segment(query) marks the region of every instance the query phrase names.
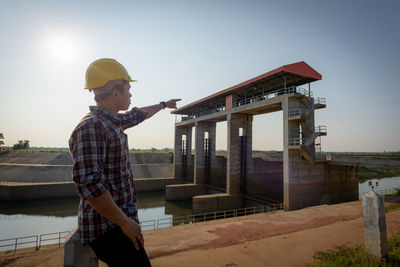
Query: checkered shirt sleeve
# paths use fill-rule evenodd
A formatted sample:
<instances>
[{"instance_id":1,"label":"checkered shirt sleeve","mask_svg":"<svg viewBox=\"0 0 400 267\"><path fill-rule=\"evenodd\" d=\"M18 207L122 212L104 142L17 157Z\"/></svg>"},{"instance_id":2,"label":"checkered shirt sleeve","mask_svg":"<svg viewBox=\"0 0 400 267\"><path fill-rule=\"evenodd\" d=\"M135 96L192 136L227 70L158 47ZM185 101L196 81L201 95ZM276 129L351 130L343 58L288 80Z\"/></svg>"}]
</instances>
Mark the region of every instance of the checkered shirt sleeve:
<instances>
[{"instance_id":1,"label":"checkered shirt sleeve","mask_svg":"<svg viewBox=\"0 0 400 267\"><path fill-rule=\"evenodd\" d=\"M75 133L74 138L74 145L71 150L74 159L73 174L73 179L77 186L77 190L80 196L84 200L94 198L104 193L107 189L105 186L105 176L103 170L103 165L105 161L106 139L104 135L104 130L100 124L88 119Z\"/></svg>"},{"instance_id":2,"label":"checkered shirt sleeve","mask_svg":"<svg viewBox=\"0 0 400 267\"><path fill-rule=\"evenodd\" d=\"M135 107L129 111L124 113L118 114L118 116L121 120L121 125L124 130L128 128L132 127L138 124L143 121L146 117L148 113L148 112L142 109Z\"/></svg>"}]
</instances>

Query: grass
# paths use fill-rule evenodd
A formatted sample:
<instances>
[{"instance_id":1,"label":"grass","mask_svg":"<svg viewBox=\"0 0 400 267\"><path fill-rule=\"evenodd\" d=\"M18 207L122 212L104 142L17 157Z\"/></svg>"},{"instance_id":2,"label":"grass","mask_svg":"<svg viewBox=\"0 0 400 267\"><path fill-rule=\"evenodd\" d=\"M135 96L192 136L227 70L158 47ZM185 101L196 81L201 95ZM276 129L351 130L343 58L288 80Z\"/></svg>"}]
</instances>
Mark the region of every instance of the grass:
<instances>
[{"instance_id":1,"label":"grass","mask_svg":"<svg viewBox=\"0 0 400 267\"><path fill-rule=\"evenodd\" d=\"M313 266L317 267L324 266L368 266L400 266L400 231L391 237L388 241L388 256L380 262L375 259L367 254L365 248L360 246L356 246L352 247L346 245L336 246L332 249L325 251L319 251L315 253L313 257L316 262L307 266Z\"/></svg>"},{"instance_id":2,"label":"grass","mask_svg":"<svg viewBox=\"0 0 400 267\"><path fill-rule=\"evenodd\" d=\"M400 156L400 151L385 151L383 152L322 152L325 154L339 154L355 156Z\"/></svg>"},{"instance_id":3,"label":"grass","mask_svg":"<svg viewBox=\"0 0 400 267\"><path fill-rule=\"evenodd\" d=\"M364 182L371 179L379 179L389 177L393 177L400 176L400 169L382 169L366 167L359 167L357 173L358 178L359 182Z\"/></svg>"}]
</instances>

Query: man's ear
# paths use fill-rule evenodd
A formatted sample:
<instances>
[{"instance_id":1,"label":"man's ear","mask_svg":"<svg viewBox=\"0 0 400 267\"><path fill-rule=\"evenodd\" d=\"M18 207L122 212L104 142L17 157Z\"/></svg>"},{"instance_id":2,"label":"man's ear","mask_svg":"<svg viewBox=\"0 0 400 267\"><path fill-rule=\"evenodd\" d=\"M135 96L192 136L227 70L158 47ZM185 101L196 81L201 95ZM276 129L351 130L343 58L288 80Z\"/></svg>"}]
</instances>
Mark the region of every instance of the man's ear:
<instances>
[{"instance_id":1,"label":"man's ear","mask_svg":"<svg viewBox=\"0 0 400 267\"><path fill-rule=\"evenodd\" d=\"M120 96L121 95L118 89L114 88L113 87L111 94L114 99L118 99Z\"/></svg>"}]
</instances>

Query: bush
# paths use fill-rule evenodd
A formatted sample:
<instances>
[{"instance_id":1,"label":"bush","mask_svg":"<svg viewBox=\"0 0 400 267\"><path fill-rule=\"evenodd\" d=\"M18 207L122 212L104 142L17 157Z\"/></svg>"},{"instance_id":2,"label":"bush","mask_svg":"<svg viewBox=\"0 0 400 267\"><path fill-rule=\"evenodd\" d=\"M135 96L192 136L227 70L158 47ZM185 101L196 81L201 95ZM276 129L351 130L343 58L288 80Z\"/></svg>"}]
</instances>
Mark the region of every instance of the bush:
<instances>
[{"instance_id":1,"label":"bush","mask_svg":"<svg viewBox=\"0 0 400 267\"><path fill-rule=\"evenodd\" d=\"M13 149L15 150L22 149L29 149L30 146L29 141L30 140L18 140L18 143L13 145Z\"/></svg>"}]
</instances>

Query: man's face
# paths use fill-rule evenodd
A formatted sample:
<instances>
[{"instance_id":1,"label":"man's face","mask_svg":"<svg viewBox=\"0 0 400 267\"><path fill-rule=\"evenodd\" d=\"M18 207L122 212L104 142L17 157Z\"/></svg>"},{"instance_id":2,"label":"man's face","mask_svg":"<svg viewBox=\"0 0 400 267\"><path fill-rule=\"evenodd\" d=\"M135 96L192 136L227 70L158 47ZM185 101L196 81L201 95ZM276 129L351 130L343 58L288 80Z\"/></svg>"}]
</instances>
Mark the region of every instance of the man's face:
<instances>
[{"instance_id":1,"label":"man's face","mask_svg":"<svg viewBox=\"0 0 400 267\"><path fill-rule=\"evenodd\" d=\"M122 87L123 85L123 91L120 95L119 102L120 106L120 110L127 110L129 107L131 103L131 96L130 90L131 86L129 82L123 82Z\"/></svg>"}]
</instances>

